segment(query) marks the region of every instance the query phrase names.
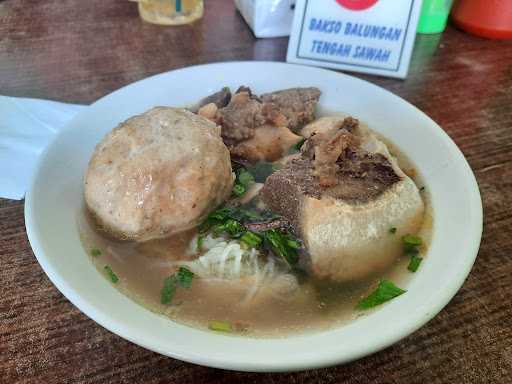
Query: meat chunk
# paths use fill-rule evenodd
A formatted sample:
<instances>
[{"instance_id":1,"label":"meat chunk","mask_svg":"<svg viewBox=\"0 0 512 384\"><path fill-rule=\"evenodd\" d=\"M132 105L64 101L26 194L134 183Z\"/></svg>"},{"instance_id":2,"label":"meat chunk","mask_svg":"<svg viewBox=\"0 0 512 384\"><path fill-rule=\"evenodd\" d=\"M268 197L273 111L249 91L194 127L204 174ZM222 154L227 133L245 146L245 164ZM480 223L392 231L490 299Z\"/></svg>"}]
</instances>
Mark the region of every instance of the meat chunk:
<instances>
[{"instance_id":1,"label":"meat chunk","mask_svg":"<svg viewBox=\"0 0 512 384\"><path fill-rule=\"evenodd\" d=\"M215 104L218 108L222 108L228 105L231 99L231 92L229 88L224 86L221 90L203 99L199 102L198 109L199 109L204 106L211 103Z\"/></svg>"},{"instance_id":2,"label":"meat chunk","mask_svg":"<svg viewBox=\"0 0 512 384\"><path fill-rule=\"evenodd\" d=\"M222 128L222 136L230 142L236 142L246 140L254 136L254 132L257 127L261 126L267 122L267 118L266 113L270 112L264 109L262 103L255 99L247 92L239 92L234 95L227 106L219 110L218 120Z\"/></svg>"},{"instance_id":3,"label":"meat chunk","mask_svg":"<svg viewBox=\"0 0 512 384\"><path fill-rule=\"evenodd\" d=\"M306 138L306 139L315 134L331 134L341 129L345 129L347 131L351 133L356 133L357 129L359 125L359 121L353 117L342 115L336 115L334 116L326 116L319 118L308 124L301 129L300 134L301 135Z\"/></svg>"},{"instance_id":4,"label":"meat chunk","mask_svg":"<svg viewBox=\"0 0 512 384\"><path fill-rule=\"evenodd\" d=\"M297 231L300 227L300 213L302 201L306 198L310 198L321 199L323 191L312 172L312 167L310 159L298 158L288 162L286 166L275 172L268 177L260 194L263 200L269 207L273 211L287 219L294 227Z\"/></svg>"},{"instance_id":5,"label":"meat chunk","mask_svg":"<svg viewBox=\"0 0 512 384\"><path fill-rule=\"evenodd\" d=\"M299 142L303 138L294 134L287 128L283 126L264 125L255 130L254 136L247 140L238 143L230 147L230 151L233 156L239 157L247 160L253 163L260 161L275 161L282 157L288 150L292 146Z\"/></svg>"},{"instance_id":6,"label":"meat chunk","mask_svg":"<svg viewBox=\"0 0 512 384\"><path fill-rule=\"evenodd\" d=\"M215 118L222 127L222 137L229 146L232 155L254 162L262 160L267 161L274 161L280 157L293 145L299 141L300 137L292 133L289 129L285 127L286 119L273 104L263 103L257 99L247 87L241 87L233 97L228 105L218 111Z\"/></svg>"},{"instance_id":7,"label":"meat chunk","mask_svg":"<svg viewBox=\"0 0 512 384\"><path fill-rule=\"evenodd\" d=\"M315 108L319 100L321 93L319 89L314 87L307 88L295 88L287 89L261 95L261 98L264 103L271 103L278 107L281 112L287 117L287 125L292 131L297 132L304 125L314 120L315 116Z\"/></svg>"},{"instance_id":8,"label":"meat chunk","mask_svg":"<svg viewBox=\"0 0 512 384\"><path fill-rule=\"evenodd\" d=\"M401 252L401 236L407 233L416 233L423 219L424 205L416 185L399 167L395 160L389 153L384 143L377 139L369 130L359 127L351 133L344 128L338 130L341 136L330 131L328 135L329 140L316 143L327 147L319 149L319 145L312 145L314 151L307 151L308 141L314 141L317 135L311 136L306 142L300 157L288 161L284 167L268 177L260 194L264 202L274 211L289 220L302 239L310 256L312 272L318 277L341 281L348 281L364 278L389 266ZM318 162L321 157L323 164L337 165L334 173L329 168L329 176L335 178L335 183L326 185L318 175ZM354 135L359 144L344 146L348 141L346 135ZM388 230L393 227L397 228L396 234L391 237Z\"/></svg>"},{"instance_id":9,"label":"meat chunk","mask_svg":"<svg viewBox=\"0 0 512 384\"><path fill-rule=\"evenodd\" d=\"M246 223L245 225L248 230L255 232L263 232L272 229L287 229L291 226L287 219L280 217L262 222L256 222Z\"/></svg>"},{"instance_id":10,"label":"meat chunk","mask_svg":"<svg viewBox=\"0 0 512 384\"><path fill-rule=\"evenodd\" d=\"M338 184L339 180L337 176L339 169L339 164L343 159L348 148L356 149L358 144L358 140L356 136L342 128L337 130L333 130L326 132L314 133L306 142L301 149L306 157L312 160L313 170L313 174L319 178L319 184L323 187L330 187Z\"/></svg>"},{"instance_id":11,"label":"meat chunk","mask_svg":"<svg viewBox=\"0 0 512 384\"><path fill-rule=\"evenodd\" d=\"M199 108L199 109L197 113L201 116L206 118L211 121L216 123L217 121L217 116L218 108L216 104L214 103L209 103Z\"/></svg>"},{"instance_id":12,"label":"meat chunk","mask_svg":"<svg viewBox=\"0 0 512 384\"><path fill-rule=\"evenodd\" d=\"M202 106L198 113L219 124L222 128L222 136L224 141L228 146L232 155L254 162L262 160L267 161L274 161L286 154L290 147L300 141L300 137L290 131L290 127L297 127L313 118L315 106L321 92L314 88L298 88L270 93L259 99L248 87L240 86L227 105L216 110L214 105L210 103Z\"/></svg>"},{"instance_id":13,"label":"meat chunk","mask_svg":"<svg viewBox=\"0 0 512 384\"><path fill-rule=\"evenodd\" d=\"M97 146L90 161L85 178L85 199L87 207L103 228L117 238L141 241L164 237L189 229L199 224L209 213L230 196L233 182L229 151L221 140L219 127L207 120L186 110L166 107L156 107L142 114L131 118L122 123L107 135Z\"/></svg>"}]
</instances>

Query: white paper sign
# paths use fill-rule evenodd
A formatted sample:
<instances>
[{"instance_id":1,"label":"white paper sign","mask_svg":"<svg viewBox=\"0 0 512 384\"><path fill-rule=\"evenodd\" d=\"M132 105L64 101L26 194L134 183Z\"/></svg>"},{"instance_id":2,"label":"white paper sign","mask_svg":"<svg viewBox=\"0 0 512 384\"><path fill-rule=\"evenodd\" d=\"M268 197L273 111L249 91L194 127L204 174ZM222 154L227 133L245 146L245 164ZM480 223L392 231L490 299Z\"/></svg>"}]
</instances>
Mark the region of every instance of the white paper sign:
<instances>
[{"instance_id":1,"label":"white paper sign","mask_svg":"<svg viewBox=\"0 0 512 384\"><path fill-rule=\"evenodd\" d=\"M292 30L288 48L287 61L291 62L394 77L405 78L407 74L412 50L414 43L421 4L421 0L297 0Z\"/></svg>"}]
</instances>

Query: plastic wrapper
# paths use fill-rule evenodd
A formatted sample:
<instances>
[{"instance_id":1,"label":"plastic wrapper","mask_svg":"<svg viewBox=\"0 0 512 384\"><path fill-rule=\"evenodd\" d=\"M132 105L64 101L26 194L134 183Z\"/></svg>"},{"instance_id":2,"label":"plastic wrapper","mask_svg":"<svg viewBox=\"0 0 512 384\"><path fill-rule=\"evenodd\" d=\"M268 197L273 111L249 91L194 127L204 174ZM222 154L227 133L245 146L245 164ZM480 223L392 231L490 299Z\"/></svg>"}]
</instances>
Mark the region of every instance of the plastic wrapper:
<instances>
[{"instance_id":1,"label":"plastic wrapper","mask_svg":"<svg viewBox=\"0 0 512 384\"><path fill-rule=\"evenodd\" d=\"M290 35L295 5L296 0L234 0L236 6L247 23L248 23L256 37L263 38L286 36Z\"/></svg>"}]
</instances>

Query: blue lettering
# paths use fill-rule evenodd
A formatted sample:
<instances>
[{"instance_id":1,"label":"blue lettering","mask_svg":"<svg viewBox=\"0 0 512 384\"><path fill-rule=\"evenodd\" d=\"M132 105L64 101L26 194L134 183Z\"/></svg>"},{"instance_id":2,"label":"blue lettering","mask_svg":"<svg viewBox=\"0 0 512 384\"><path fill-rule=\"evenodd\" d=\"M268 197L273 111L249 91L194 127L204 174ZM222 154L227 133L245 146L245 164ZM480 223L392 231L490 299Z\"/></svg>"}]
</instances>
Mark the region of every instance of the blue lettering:
<instances>
[{"instance_id":1,"label":"blue lettering","mask_svg":"<svg viewBox=\"0 0 512 384\"><path fill-rule=\"evenodd\" d=\"M385 50L378 48L357 46L352 57L356 59L364 60L368 61L387 62L389 59L391 54L391 50Z\"/></svg>"},{"instance_id":2,"label":"blue lettering","mask_svg":"<svg viewBox=\"0 0 512 384\"><path fill-rule=\"evenodd\" d=\"M325 20L321 19L311 18L309 25L309 30L314 31L330 34L336 34L340 32L342 27L342 22L334 20Z\"/></svg>"},{"instance_id":3,"label":"blue lettering","mask_svg":"<svg viewBox=\"0 0 512 384\"><path fill-rule=\"evenodd\" d=\"M316 19L314 18L313 17L310 21L309 30L315 30L316 23Z\"/></svg>"},{"instance_id":4,"label":"blue lettering","mask_svg":"<svg viewBox=\"0 0 512 384\"><path fill-rule=\"evenodd\" d=\"M348 36L355 36L381 40L396 41L400 39L402 33L402 29L395 28L383 26L372 25L368 25L346 22L345 27L344 34Z\"/></svg>"},{"instance_id":5,"label":"blue lettering","mask_svg":"<svg viewBox=\"0 0 512 384\"><path fill-rule=\"evenodd\" d=\"M345 45L340 43L334 42L330 42L318 40L314 40L310 51L318 54L334 56L345 57L349 57L351 52L352 46L350 45Z\"/></svg>"}]
</instances>

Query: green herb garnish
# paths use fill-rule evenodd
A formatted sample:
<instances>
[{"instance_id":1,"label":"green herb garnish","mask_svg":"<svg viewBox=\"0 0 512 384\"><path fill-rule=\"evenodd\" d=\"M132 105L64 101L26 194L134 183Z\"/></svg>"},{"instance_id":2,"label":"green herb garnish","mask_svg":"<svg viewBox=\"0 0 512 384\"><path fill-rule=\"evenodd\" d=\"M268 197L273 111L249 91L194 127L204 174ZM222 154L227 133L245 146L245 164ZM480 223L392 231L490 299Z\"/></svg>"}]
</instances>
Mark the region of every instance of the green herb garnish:
<instances>
[{"instance_id":1,"label":"green herb garnish","mask_svg":"<svg viewBox=\"0 0 512 384\"><path fill-rule=\"evenodd\" d=\"M223 221L231 217L235 209L234 207L224 207L220 209L218 209L209 214L208 219L213 220Z\"/></svg>"},{"instance_id":2,"label":"green herb garnish","mask_svg":"<svg viewBox=\"0 0 512 384\"><path fill-rule=\"evenodd\" d=\"M243 196L254 182L254 178L252 174L245 169L241 167L237 173L237 174L234 186L232 191L234 196L237 197Z\"/></svg>"},{"instance_id":3,"label":"green herb garnish","mask_svg":"<svg viewBox=\"0 0 512 384\"><path fill-rule=\"evenodd\" d=\"M230 333L233 329L231 323L227 321L224 321L214 320L209 322L208 328L211 330L217 331Z\"/></svg>"},{"instance_id":4,"label":"green herb garnish","mask_svg":"<svg viewBox=\"0 0 512 384\"><path fill-rule=\"evenodd\" d=\"M248 187L254 183L256 181L255 180L252 174L246 170L245 169L241 169L239 172L238 176L238 180L240 184L246 187Z\"/></svg>"},{"instance_id":5,"label":"green herb garnish","mask_svg":"<svg viewBox=\"0 0 512 384\"><path fill-rule=\"evenodd\" d=\"M412 272L416 272L418 269L423 259L421 257L414 255L412 255L410 259L410 261L407 268L408 268L408 270Z\"/></svg>"},{"instance_id":6,"label":"green herb garnish","mask_svg":"<svg viewBox=\"0 0 512 384\"><path fill-rule=\"evenodd\" d=\"M202 235L198 235L197 240L197 251L200 252L202 250L204 242L204 238L206 238Z\"/></svg>"},{"instance_id":7,"label":"green herb garnish","mask_svg":"<svg viewBox=\"0 0 512 384\"><path fill-rule=\"evenodd\" d=\"M173 298L176 291L177 286L176 277L175 275L172 275L164 279L164 284L162 289L161 290L161 303L164 304L170 304Z\"/></svg>"},{"instance_id":8,"label":"green herb garnish","mask_svg":"<svg viewBox=\"0 0 512 384\"><path fill-rule=\"evenodd\" d=\"M104 269L107 275L113 284L117 283L119 280L118 276L114 273L111 267L105 264Z\"/></svg>"},{"instance_id":9,"label":"green herb garnish","mask_svg":"<svg viewBox=\"0 0 512 384\"><path fill-rule=\"evenodd\" d=\"M236 238L241 236L246 231L245 227L238 222L238 221L230 219L223 225L224 229L224 231L228 233L231 236Z\"/></svg>"},{"instance_id":10,"label":"green herb garnish","mask_svg":"<svg viewBox=\"0 0 512 384\"><path fill-rule=\"evenodd\" d=\"M300 243L295 239L291 237L291 235L283 233L277 230L271 229L263 233L264 238L266 246L277 256L283 259L289 266L293 266L297 263L299 258L298 254L298 250L300 247Z\"/></svg>"},{"instance_id":11,"label":"green herb garnish","mask_svg":"<svg viewBox=\"0 0 512 384\"><path fill-rule=\"evenodd\" d=\"M223 224L230 219L240 222L238 223L253 222L277 218L280 216L270 211L259 212L252 209L241 207L226 206L216 210L209 214L207 218L199 227L199 232L204 233L217 224Z\"/></svg>"},{"instance_id":12,"label":"green herb garnish","mask_svg":"<svg viewBox=\"0 0 512 384\"><path fill-rule=\"evenodd\" d=\"M96 257L100 256L102 253L100 249L94 248L90 251L91 256Z\"/></svg>"},{"instance_id":13,"label":"green herb garnish","mask_svg":"<svg viewBox=\"0 0 512 384\"><path fill-rule=\"evenodd\" d=\"M243 235L246 231L245 227L237 221L232 219L228 219L222 224L217 224L213 227L212 232L213 230L214 235L219 235L224 232L234 238L238 238Z\"/></svg>"},{"instance_id":14,"label":"green herb garnish","mask_svg":"<svg viewBox=\"0 0 512 384\"><path fill-rule=\"evenodd\" d=\"M415 273L418 269L423 259L417 255L419 255L419 248L423 243L422 239L417 236L408 234L402 237L404 247L404 251L406 255L410 257L410 261L408 266L408 270Z\"/></svg>"},{"instance_id":15,"label":"green herb garnish","mask_svg":"<svg viewBox=\"0 0 512 384\"><path fill-rule=\"evenodd\" d=\"M243 235L241 236L240 241L246 244L250 247L251 247L255 248L260 246L263 240L261 236L253 232L248 231Z\"/></svg>"},{"instance_id":16,"label":"green herb garnish","mask_svg":"<svg viewBox=\"0 0 512 384\"><path fill-rule=\"evenodd\" d=\"M393 227L389 229L389 233L391 234L395 234L397 232L397 228L395 227Z\"/></svg>"},{"instance_id":17,"label":"green herb garnish","mask_svg":"<svg viewBox=\"0 0 512 384\"><path fill-rule=\"evenodd\" d=\"M226 206L211 213L204 222L200 225L199 231L202 235L209 231L215 236L225 234L231 238L240 239L241 243L243 247L258 247L263 244L277 256L282 259L290 266L294 266L298 261L298 251L302 246L299 240L290 234L282 230L269 230L262 233L255 233L248 230L244 223L278 218L279 216L270 211L259 212L251 209L238 207Z\"/></svg>"},{"instance_id":18,"label":"green herb garnish","mask_svg":"<svg viewBox=\"0 0 512 384\"><path fill-rule=\"evenodd\" d=\"M421 246L422 244L422 239L419 237L414 235L408 234L402 237L402 239L404 244L408 246Z\"/></svg>"},{"instance_id":19,"label":"green herb garnish","mask_svg":"<svg viewBox=\"0 0 512 384\"><path fill-rule=\"evenodd\" d=\"M240 184L234 184L232 191L232 192L235 197L239 197L243 196L246 192L246 187Z\"/></svg>"},{"instance_id":20,"label":"green herb garnish","mask_svg":"<svg viewBox=\"0 0 512 384\"><path fill-rule=\"evenodd\" d=\"M199 227L199 233L203 233L207 231L215 225L221 224L225 221L231 217L232 208L228 207L223 207L225 208L218 209L210 213L206 219Z\"/></svg>"},{"instance_id":21,"label":"green herb garnish","mask_svg":"<svg viewBox=\"0 0 512 384\"><path fill-rule=\"evenodd\" d=\"M185 267L180 267L177 273L176 272L178 284L182 287L185 288L190 288L194 274L194 273L187 268Z\"/></svg>"},{"instance_id":22,"label":"green herb garnish","mask_svg":"<svg viewBox=\"0 0 512 384\"><path fill-rule=\"evenodd\" d=\"M178 271L164 279L164 284L161 290L161 304L170 304L175 294L178 287L190 288L192 281L194 277L194 273L185 267L180 267Z\"/></svg>"},{"instance_id":23,"label":"green herb garnish","mask_svg":"<svg viewBox=\"0 0 512 384\"><path fill-rule=\"evenodd\" d=\"M382 304L406 292L406 291L396 286L393 282L386 280L381 280L377 288L372 293L362 300L357 304L356 309L362 310L366 310Z\"/></svg>"},{"instance_id":24,"label":"green herb garnish","mask_svg":"<svg viewBox=\"0 0 512 384\"><path fill-rule=\"evenodd\" d=\"M292 239L289 235L288 238L286 242L287 246L294 249L299 250L301 247L301 245L299 241L295 239Z\"/></svg>"}]
</instances>

